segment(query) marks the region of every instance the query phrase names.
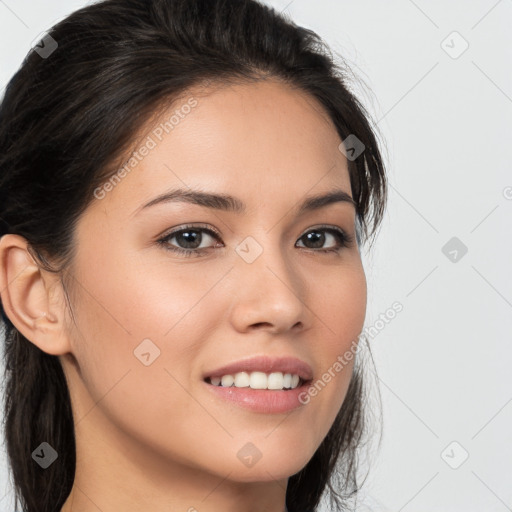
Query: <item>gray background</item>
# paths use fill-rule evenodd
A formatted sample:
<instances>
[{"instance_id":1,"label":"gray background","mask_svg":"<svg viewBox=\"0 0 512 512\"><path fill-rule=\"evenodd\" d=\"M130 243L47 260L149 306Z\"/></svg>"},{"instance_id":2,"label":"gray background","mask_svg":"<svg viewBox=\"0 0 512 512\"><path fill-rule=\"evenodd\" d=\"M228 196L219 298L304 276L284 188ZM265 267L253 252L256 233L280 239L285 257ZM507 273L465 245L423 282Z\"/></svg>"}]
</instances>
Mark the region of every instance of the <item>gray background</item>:
<instances>
[{"instance_id":1,"label":"gray background","mask_svg":"<svg viewBox=\"0 0 512 512\"><path fill-rule=\"evenodd\" d=\"M384 435L381 448L370 461L371 472L364 487L362 511L476 511L497 512L512 510L512 444L509 440L512 424L511 334L512 330L512 176L510 158L512 111L512 0L434 1L393 0L389 1L267 0L268 4L288 13L294 21L318 32L336 53L342 54L360 80L353 88L368 109L385 142L384 152L390 180L390 201L386 218L372 253L363 255L369 286L369 296L366 326L378 326L379 333L371 339L383 404ZM4 87L39 34L72 11L88 3L75 0L50 1L0 0L0 89ZM0 510L9 510L10 490L4 458L1 467ZM404 310L382 328L375 321L398 300Z\"/></svg>"}]
</instances>

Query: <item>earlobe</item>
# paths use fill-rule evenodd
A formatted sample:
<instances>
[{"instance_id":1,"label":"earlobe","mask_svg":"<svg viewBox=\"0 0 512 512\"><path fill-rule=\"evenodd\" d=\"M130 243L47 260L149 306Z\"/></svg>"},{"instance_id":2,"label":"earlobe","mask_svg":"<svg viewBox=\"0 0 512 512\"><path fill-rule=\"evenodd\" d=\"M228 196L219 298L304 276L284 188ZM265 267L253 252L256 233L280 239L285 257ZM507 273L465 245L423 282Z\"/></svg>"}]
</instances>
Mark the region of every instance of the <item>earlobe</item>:
<instances>
[{"instance_id":1,"label":"earlobe","mask_svg":"<svg viewBox=\"0 0 512 512\"><path fill-rule=\"evenodd\" d=\"M0 285L2 304L6 314L20 333L43 351L53 355L60 355L71 351L63 327L64 312L61 308L63 301L56 302L59 297L61 289L57 276L41 269L29 251L27 240L19 235L7 234L0 239Z\"/></svg>"}]
</instances>

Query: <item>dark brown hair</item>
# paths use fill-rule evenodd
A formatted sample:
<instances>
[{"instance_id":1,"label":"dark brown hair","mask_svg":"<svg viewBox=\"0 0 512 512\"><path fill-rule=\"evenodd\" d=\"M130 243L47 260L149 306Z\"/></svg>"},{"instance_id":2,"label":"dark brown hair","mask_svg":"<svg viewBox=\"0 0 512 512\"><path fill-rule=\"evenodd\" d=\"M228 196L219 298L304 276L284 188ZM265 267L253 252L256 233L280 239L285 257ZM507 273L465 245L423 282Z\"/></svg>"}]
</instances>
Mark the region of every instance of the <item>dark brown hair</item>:
<instances>
[{"instance_id":1,"label":"dark brown hair","mask_svg":"<svg viewBox=\"0 0 512 512\"><path fill-rule=\"evenodd\" d=\"M10 232L25 237L42 268L59 273L64 286L64 271L72 260L74 224L94 198L93 191L117 170L112 164L127 150L141 126L157 111L191 88L200 84L258 80L273 77L303 91L320 102L332 120L342 141L354 134L364 147L362 155L348 161L352 195L355 201L359 244L375 235L384 213L387 191L384 163L367 112L348 86L349 69L340 58L336 61L317 33L297 25L273 9L254 0L104 0L78 10L50 29L45 47L48 53L32 50L8 84L0 108L0 236ZM6 444L16 500L25 512L59 512L72 488L76 462L74 428L70 398L64 374L58 357L45 353L19 333L1 307L5 338L5 380L4 415ZM330 431L308 464L288 481L286 501L289 512L310 512L316 509L324 492L328 490L334 510L345 510L361 485L357 476L359 450L365 443L365 435L373 435L365 415L367 397L363 384L363 367L357 359L347 395ZM45 440L58 452L58 460L45 470L33 462L32 453Z\"/></svg>"}]
</instances>

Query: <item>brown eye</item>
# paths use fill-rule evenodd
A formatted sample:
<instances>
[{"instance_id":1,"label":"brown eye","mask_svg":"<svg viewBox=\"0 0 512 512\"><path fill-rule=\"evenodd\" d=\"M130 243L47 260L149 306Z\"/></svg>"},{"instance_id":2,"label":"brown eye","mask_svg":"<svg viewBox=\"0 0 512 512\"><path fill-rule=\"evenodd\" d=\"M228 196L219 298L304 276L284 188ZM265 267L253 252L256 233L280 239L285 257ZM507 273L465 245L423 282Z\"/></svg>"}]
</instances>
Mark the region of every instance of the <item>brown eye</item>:
<instances>
[{"instance_id":1,"label":"brown eye","mask_svg":"<svg viewBox=\"0 0 512 512\"><path fill-rule=\"evenodd\" d=\"M328 227L321 227L310 230L298 240L305 240L306 248L319 250L323 252L339 252L342 248L347 247L352 243L352 237L346 234L345 232L338 228ZM329 243L331 239L338 240L338 246L332 246L325 249L322 248L327 241Z\"/></svg>"},{"instance_id":2,"label":"brown eye","mask_svg":"<svg viewBox=\"0 0 512 512\"><path fill-rule=\"evenodd\" d=\"M198 256L213 248L213 245L200 247L206 238L206 243L208 242L208 238L213 238L219 240L219 235L212 230L204 227L192 226L184 226L186 227L175 230L156 241L163 246L167 250L188 256ZM171 239L176 239L175 243L170 243Z\"/></svg>"}]
</instances>

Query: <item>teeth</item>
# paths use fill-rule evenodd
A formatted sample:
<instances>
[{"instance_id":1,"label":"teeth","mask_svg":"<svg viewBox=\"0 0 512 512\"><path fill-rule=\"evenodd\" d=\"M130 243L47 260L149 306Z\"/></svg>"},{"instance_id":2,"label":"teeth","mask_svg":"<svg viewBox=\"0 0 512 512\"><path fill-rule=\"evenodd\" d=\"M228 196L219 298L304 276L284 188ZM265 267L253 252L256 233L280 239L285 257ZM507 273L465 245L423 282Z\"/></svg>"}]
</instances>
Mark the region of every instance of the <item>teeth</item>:
<instances>
[{"instance_id":1,"label":"teeth","mask_svg":"<svg viewBox=\"0 0 512 512\"><path fill-rule=\"evenodd\" d=\"M269 389L273 390L290 389L296 388L299 384L301 379L298 375L294 374L278 372L274 372L267 375L263 372L254 371L250 373L244 372L240 372L233 375L228 374L221 377L213 377L209 379L212 385L226 387L236 387L240 388L249 387L253 389Z\"/></svg>"},{"instance_id":2,"label":"teeth","mask_svg":"<svg viewBox=\"0 0 512 512\"><path fill-rule=\"evenodd\" d=\"M234 377L231 375L224 375L221 380L221 383L223 387L228 387L233 385L234 381Z\"/></svg>"},{"instance_id":3,"label":"teeth","mask_svg":"<svg viewBox=\"0 0 512 512\"><path fill-rule=\"evenodd\" d=\"M249 387L250 385L250 375L246 372L240 372L236 374L235 373L234 382L235 387Z\"/></svg>"}]
</instances>

